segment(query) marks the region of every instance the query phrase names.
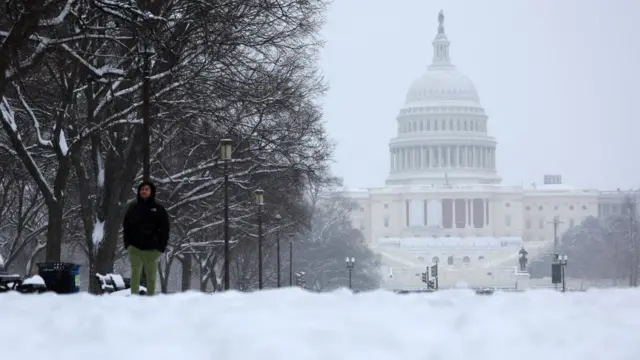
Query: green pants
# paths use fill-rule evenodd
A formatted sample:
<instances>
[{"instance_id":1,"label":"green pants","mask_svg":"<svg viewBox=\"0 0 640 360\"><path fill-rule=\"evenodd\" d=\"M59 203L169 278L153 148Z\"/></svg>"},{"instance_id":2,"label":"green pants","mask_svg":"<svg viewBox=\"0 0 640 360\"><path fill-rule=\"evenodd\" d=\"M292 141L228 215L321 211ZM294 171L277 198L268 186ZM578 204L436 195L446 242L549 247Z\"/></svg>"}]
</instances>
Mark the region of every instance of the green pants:
<instances>
[{"instance_id":1,"label":"green pants","mask_svg":"<svg viewBox=\"0 0 640 360\"><path fill-rule=\"evenodd\" d=\"M146 275L146 282L147 296L151 296L155 294L157 267L157 261L161 254L161 252L157 250L141 250L133 246L128 246L127 250L129 256L131 267L131 293L138 296L142 271L143 267Z\"/></svg>"}]
</instances>

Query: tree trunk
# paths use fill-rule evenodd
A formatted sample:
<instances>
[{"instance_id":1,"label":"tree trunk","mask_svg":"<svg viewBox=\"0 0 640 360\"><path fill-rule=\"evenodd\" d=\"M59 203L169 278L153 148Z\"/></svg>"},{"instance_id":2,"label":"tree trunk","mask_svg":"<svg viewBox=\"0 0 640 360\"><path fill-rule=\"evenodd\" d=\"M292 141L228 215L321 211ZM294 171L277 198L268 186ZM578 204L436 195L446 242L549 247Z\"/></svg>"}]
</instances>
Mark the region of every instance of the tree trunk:
<instances>
[{"instance_id":1,"label":"tree trunk","mask_svg":"<svg viewBox=\"0 0 640 360\"><path fill-rule=\"evenodd\" d=\"M190 290L191 286L192 268L192 256L188 254L183 256L180 260L182 268L181 271L181 291L186 291Z\"/></svg>"},{"instance_id":2,"label":"tree trunk","mask_svg":"<svg viewBox=\"0 0 640 360\"><path fill-rule=\"evenodd\" d=\"M105 274L108 273L112 273L114 269L115 255L119 238L119 231L121 219L120 211L114 211L106 215L104 227L104 237L100 247L99 246L96 252L95 260L93 270L91 277L95 277L95 273ZM99 292L99 288L94 287L90 288L90 292L95 293Z\"/></svg>"},{"instance_id":3,"label":"tree trunk","mask_svg":"<svg viewBox=\"0 0 640 360\"><path fill-rule=\"evenodd\" d=\"M171 257L171 258L167 260L165 265L164 272L162 272L162 268L160 264L158 266L158 271L160 275L161 287L161 292L163 293L167 293L168 291L168 282L170 275L174 257Z\"/></svg>"},{"instance_id":4,"label":"tree trunk","mask_svg":"<svg viewBox=\"0 0 640 360\"><path fill-rule=\"evenodd\" d=\"M54 203L48 205L48 211L47 241L46 246L46 253L45 257L46 261L57 262L61 261L61 249L63 233L63 216L62 203L60 200Z\"/></svg>"},{"instance_id":5,"label":"tree trunk","mask_svg":"<svg viewBox=\"0 0 640 360\"><path fill-rule=\"evenodd\" d=\"M127 155L125 159L121 158L115 149L111 148L106 155L104 174L105 173L103 193L100 208L104 215L104 236L101 245L97 250L94 271L100 273L108 273L113 272L116 252L120 237L119 233L126 209L128 199L131 195L131 189L136 173L136 168L140 146L138 145L141 141L139 129L134 129L133 135L129 141ZM100 291L96 287L90 291Z\"/></svg>"}]
</instances>

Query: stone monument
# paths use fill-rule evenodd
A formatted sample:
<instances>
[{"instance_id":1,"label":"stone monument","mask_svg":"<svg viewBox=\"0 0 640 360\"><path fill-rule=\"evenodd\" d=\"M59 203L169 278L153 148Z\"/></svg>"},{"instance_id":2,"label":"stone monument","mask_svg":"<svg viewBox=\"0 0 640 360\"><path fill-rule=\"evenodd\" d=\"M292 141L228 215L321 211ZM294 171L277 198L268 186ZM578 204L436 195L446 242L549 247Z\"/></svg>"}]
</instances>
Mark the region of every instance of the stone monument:
<instances>
[{"instance_id":1,"label":"stone monument","mask_svg":"<svg viewBox=\"0 0 640 360\"><path fill-rule=\"evenodd\" d=\"M530 274L526 270L526 268L528 261L527 257L528 253L523 246L519 252L519 267L515 273L516 281L516 291L523 291L529 289L530 285L529 286Z\"/></svg>"},{"instance_id":2,"label":"stone monument","mask_svg":"<svg viewBox=\"0 0 640 360\"><path fill-rule=\"evenodd\" d=\"M528 261L527 257L528 253L523 246L519 252L519 258L520 272L526 272L526 266L528 262Z\"/></svg>"}]
</instances>

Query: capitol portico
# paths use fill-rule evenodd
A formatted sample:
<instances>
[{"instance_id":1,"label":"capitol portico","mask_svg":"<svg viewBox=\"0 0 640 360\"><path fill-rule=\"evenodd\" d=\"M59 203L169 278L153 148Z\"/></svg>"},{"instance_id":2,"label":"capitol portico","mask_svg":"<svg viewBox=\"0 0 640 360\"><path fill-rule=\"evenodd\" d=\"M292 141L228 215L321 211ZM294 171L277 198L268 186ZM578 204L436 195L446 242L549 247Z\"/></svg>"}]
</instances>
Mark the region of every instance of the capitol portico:
<instances>
[{"instance_id":1,"label":"capitol portico","mask_svg":"<svg viewBox=\"0 0 640 360\"><path fill-rule=\"evenodd\" d=\"M524 246L532 259L553 249L555 234L560 235L589 216L598 216L600 192L592 189L577 189L564 185L560 175L544 175L541 182L523 186L503 186L496 165L496 141L489 133L489 120L473 82L456 68L451 59L451 45L445 33L444 16L440 12L436 37L433 41L433 59L426 72L410 86L405 103L397 117L397 135L390 140L390 171L385 186L365 189L350 189L343 192L358 203L358 207L352 214L353 225L362 231L371 247L379 254L382 264L383 286L389 288L422 288L420 274L437 260L439 266L440 286L447 287L463 282L473 286L515 286L517 279L518 251Z\"/></svg>"}]
</instances>

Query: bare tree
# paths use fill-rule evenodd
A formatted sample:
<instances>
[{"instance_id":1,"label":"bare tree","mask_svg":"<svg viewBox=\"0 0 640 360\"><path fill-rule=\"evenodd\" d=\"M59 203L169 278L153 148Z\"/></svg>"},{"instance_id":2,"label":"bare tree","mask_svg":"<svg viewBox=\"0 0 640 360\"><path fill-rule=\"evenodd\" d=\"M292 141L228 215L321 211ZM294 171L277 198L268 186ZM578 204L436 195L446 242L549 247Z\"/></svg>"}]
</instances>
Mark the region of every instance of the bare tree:
<instances>
[{"instance_id":1,"label":"bare tree","mask_svg":"<svg viewBox=\"0 0 640 360\"><path fill-rule=\"evenodd\" d=\"M353 288L360 290L368 290L378 288L380 283L379 264L375 255L369 248L365 241L363 234L357 229L353 228L351 222L351 211L356 208L356 204L352 201L339 195L335 186L340 182L334 180L324 185L311 187L309 206L313 207L310 227L308 231L298 235L299 242L294 260L294 268L306 271L308 287L320 291L325 291L348 286L348 272L345 261L346 257L352 257L356 259L356 266L353 270L352 276Z\"/></svg>"},{"instance_id":2,"label":"bare tree","mask_svg":"<svg viewBox=\"0 0 640 360\"><path fill-rule=\"evenodd\" d=\"M0 100L4 98L6 88L14 81L25 75L39 64L48 51L64 43L64 38L60 39L47 36L42 36L51 29L68 21L77 2L76 0L3 0L0 5L4 12L0 16L0 39L2 39L0 49ZM11 126L10 109L5 107L3 111L3 126Z\"/></svg>"},{"instance_id":3,"label":"bare tree","mask_svg":"<svg viewBox=\"0 0 640 360\"><path fill-rule=\"evenodd\" d=\"M16 180L15 174L7 167L0 177L0 254L5 260L5 268L10 268L16 260L21 259L25 262L30 262L44 247L45 241L40 237L46 230L46 223L43 218L44 214L42 210L44 204L38 191L34 189L28 181L22 180ZM31 269L24 269L25 273Z\"/></svg>"},{"instance_id":4,"label":"bare tree","mask_svg":"<svg viewBox=\"0 0 640 360\"><path fill-rule=\"evenodd\" d=\"M91 272L112 272L115 261L123 253L118 245L123 211L134 196L134 183L141 178L140 159L144 135L141 119L151 116L151 174L170 213L175 228L161 277L164 292L175 259L190 271L195 259L203 282L218 282L220 247L212 246L206 250L193 244L213 245L220 240L222 221L222 166L217 156L219 139L229 137L235 140L234 159L230 166L231 202L234 254L242 255L242 242L255 237L255 208L252 204L252 191L259 186L275 195L272 209L283 215L287 227L301 226L306 220L297 211L306 179L321 179L332 149L323 125L317 99L327 89L314 64L322 42L316 39L326 5L325 0L299 1L228 0L210 3L195 0L175 1L142 1L137 4L97 0L85 1L26 2L4 17L0 16L0 36L5 38L0 55L16 52L29 55L21 61L0 63L10 76L1 79L3 135L0 139L0 151L24 167L41 194L48 215L46 260L59 260L63 238L75 239L80 223ZM80 222L65 223L65 214L79 213ZM266 232L274 228L273 213L265 217ZM151 87L146 86L143 74L147 72Z\"/></svg>"}]
</instances>

